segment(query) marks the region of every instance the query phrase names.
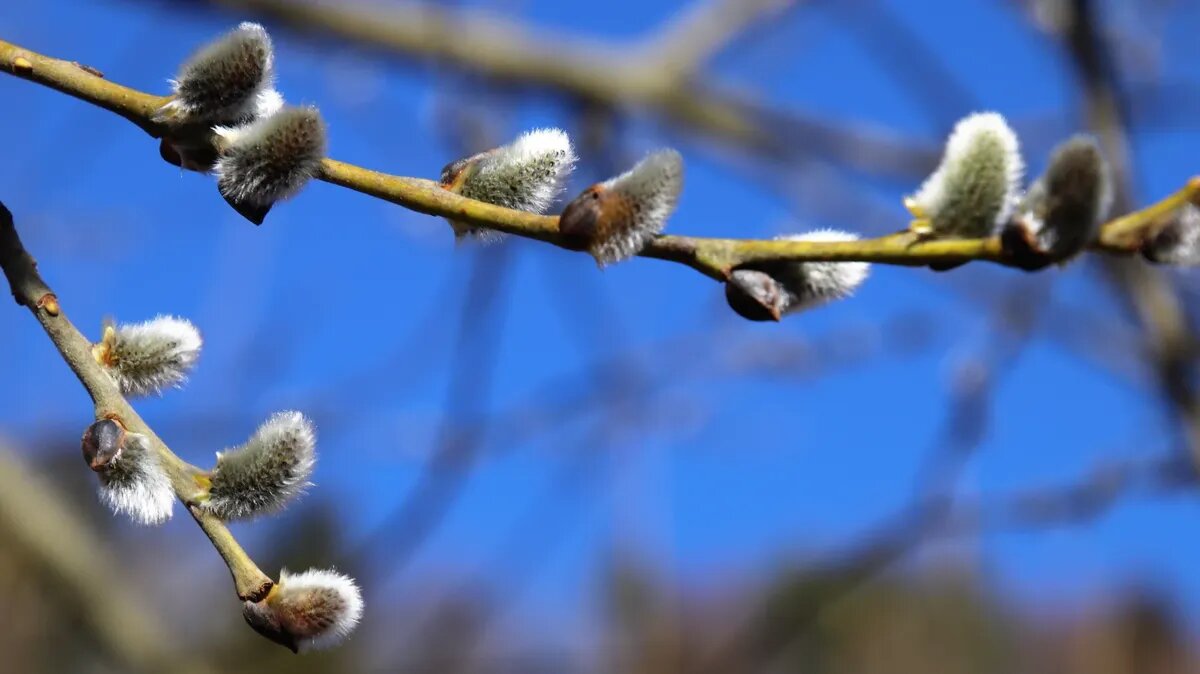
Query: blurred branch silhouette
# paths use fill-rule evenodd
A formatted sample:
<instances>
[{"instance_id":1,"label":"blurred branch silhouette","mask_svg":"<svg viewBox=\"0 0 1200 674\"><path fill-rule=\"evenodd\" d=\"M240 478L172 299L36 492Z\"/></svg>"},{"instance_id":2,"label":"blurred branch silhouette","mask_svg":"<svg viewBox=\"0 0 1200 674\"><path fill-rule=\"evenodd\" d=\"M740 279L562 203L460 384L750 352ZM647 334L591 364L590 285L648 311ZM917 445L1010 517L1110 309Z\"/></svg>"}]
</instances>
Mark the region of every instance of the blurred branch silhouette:
<instances>
[{"instance_id":1,"label":"blurred branch silhouette","mask_svg":"<svg viewBox=\"0 0 1200 674\"><path fill-rule=\"evenodd\" d=\"M565 36L560 32L540 31L474 10L451 10L432 4L389 5L385 8L356 3L293 2L284 0L183 0L180 4L209 4L237 11L240 17L250 12L265 19L319 37L333 37L356 46L409 58L431 59L502 83L551 89L606 109L640 108L709 139L722 140L770 159L785 160L815 156L868 174L913 179L927 172L937 160L936 148L912 144L860 128L847 128L766 105L756 100L719 89L693 77L696 68L748 25L806 0L714 0L700 4L642 44L598 44L582 36Z\"/></svg>"},{"instance_id":2,"label":"blurred branch silhouette","mask_svg":"<svg viewBox=\"0 0 1200 674\"><path fill-rule=\"evenodd\" d=\"M176 650L179 641L167 633L156 619L154 609L143 601L143 590L115 558L109 544L65 505L69 499L23 464L18 455L0 439L0 530L6 547L31 558L53 583L61 587L65 602L87 627L88 631L121 666L122 671L154 672L175 671L197 674L216 671L205 662L195 647L187 647L187 655Z\"/></svg>"}]
</instances>

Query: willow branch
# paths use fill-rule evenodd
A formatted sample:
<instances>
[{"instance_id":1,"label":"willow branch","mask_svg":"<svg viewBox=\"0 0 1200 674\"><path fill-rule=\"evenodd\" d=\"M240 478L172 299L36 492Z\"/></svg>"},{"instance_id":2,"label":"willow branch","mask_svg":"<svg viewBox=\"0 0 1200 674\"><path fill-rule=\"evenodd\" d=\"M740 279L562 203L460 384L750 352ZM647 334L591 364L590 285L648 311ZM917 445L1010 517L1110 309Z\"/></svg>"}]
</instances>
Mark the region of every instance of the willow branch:
<instances>
[{"instance_id":1,"label":"willow branch","mask_svg":"<svg viewBox=\"0 0 1200 674\"><path fill-rule=\"evenodd\" d=\"M641 251L640 256L683 264L721 282L738 266L773 261L859 261L909 266L984 261L1024 268L1026 263L1003 246L999 238L920 240L906 232L870 239L840 242L826 242L707 238L670 235L659 236ZM517 211L455 195L431 180L391 175L331 159L324 159L319 179L429 215L439 216L568 248L567 240L559 233L557 217ZM151 121L152 112L169 99L142 92L106 80L78 64L41 55L0 40L0 70L49 87L111 111L137 124L153 137L161 137L167 130ZM1172 214L1188 202L1200 204L1200 177L1196 177L1164 201L1105 224L1093 250L1127 256L1139 250L1141 241L1161 228Z\"/></svg>"},{"instance_id":2,"label":"willow branch","mask_svg":"<svg viewBox=\"0 0 1200 674\"><path fill-rule=\"evenodd\" d=\"M222 522L213 516L194 507L198 489L195 479L199 469L180 459L145 423L120 392L114 381L92 355L92 343L84 337L64 313L57 297L40 276L35 260L25 249L16 231L11 212L0 202L0 263L16 301L30 310L92 399L96 419L106 418L117 419L129 430L147 437L169 477L176 496L182 501L228 566L239 598L257 601L267 594L273 583L254 563Z\"/></svg>"}]
</instances>

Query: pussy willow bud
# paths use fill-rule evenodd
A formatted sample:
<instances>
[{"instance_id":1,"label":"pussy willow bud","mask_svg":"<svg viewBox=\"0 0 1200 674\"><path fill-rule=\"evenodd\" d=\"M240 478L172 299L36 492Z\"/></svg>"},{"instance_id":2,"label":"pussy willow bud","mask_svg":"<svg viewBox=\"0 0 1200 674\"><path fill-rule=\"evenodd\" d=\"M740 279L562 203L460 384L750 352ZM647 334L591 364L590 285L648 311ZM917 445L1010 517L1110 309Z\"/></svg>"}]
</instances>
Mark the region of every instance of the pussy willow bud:
<instances>
[{"instance_id":1,"label":"pussy willow bud","mask_svg":"<svg viewBox=\"0 0 1200 674\"><path fill-rule=\"evenodd\" d=\"M472 199L527 212L544 213L559 195L577 160L568 135L560 129L536 129L522 135L513 143L456 161L443 168L440 182L444 188ZM502 237L501 233L450 220L456 239L474 238L484 241L494 241Z\"/></svg>"},{"instance_id":2,"label":"pussy willow bud","mask_svg":"<svg viewBox=\"0 0 1200 674\"><path fill-rule=\"evenodd\" d=\"M726 298L730 307L743 318L755 321L779 320L785 315L817 306L835 300L849 297L869 274L869 264L862 262L779 262L759 264L752 267L735 269L726 285ZM858 235L834 230L819 230L801 234L780 236L775 240L790 241L855 241Z\"/></svg>"},{"instance_id":3,"label":"pussy willow bud","mask_svg":"<svg viewBox=\"0 0 1200 674\"><path fill-rule=\"evenodd\" d=\"M650 154L627 172L607 181L591 186L566 206L561 216L559 226L567 244L577 249L589 251L601 267L628 259L640 252L651 239L663 230L667 219L674 211L682 189L683 177L683 164L681 155L673 149L664 149Z\"/></svg>"},{"instance_id":4,"label":"pussy willow bud","mask_svg":"<svg viewBox=\"0 0 1200 674\"><path fill-rule=\"evenodd\" d=\"M187 320L170 316L159 316L151 320L136 324L105 325L101 342L93 345L93 355L115 381L123 394L130 396L161 394L165 388L181 386L199 358L202 341L199 331Z\"/></svg>"},{"instance_id":5,"label":"pussy willow bud","mask_svg":"<svg viewBox=\"0 0 1200 674\"><path fill-rule=\"evenodd\" d=\"M1147 260L1161 264L1188 266L1200 266L1200 207L1187 203L1165 227L1145 242L1142 251Z\"/></svg>"},{"instance_id":6,"label":"pussy willow bud","mask_svg":"<svg viewBox=\"0 0 1200 674\"><path fill-rule=\"evenodd\" d=\"M201 505L223 520L245 519L280 509L306 489L315 463L315 433L312 423L299 412L289 411L275 414L258 428L243 446L217 454L217 465L210 477L211 482L207 498Z\"/></svg>"},{"instance_id":7,"label":"pussy willow bud","mask_svg":"<svg viewBox=\"0 0 1200 674\"><path fill-rule=\"evenodd\" d=\"M274 114L241 127L218 127L214 130L223 138L226 144L215 166L219 190L226 201L245 217L256 224L260 224L274 203L294 196L318 173L326 151L326 128L319 111L313 107L284 107Z\"/></svg>"},{"instance_id":8,"label":"pussy willow bud","mask_svg":"<svg viewBox=\"0 0 1200 674\"><path fill-rule=\"evenodd\" d=\"M1113 196L1111 173L1096 141L1088 136L1075 136L1056 147L1045 172L1033 185L1025 197L1020 216L1011 225L1023 229L1027 240L1036 251L1057 260L1064 260L1082 251L1095 237L1112 204Z\"/></svg>"},{"instance_id":9,"label":"pussy willow bud","mask_svg":"<svg viewBox=\"0 0 1200 674\"><path fill-rule=\"evenodd\" d=\"M261 635L298 653L329 648L343 641L355 628L362 615L363 605L360 591L353 579L334 571L311 569L299 574L290 574L285 570L281 571L279 581L261 602L244 602L243 615L248 624Z\"/></svg>"},{"instance_id":10,"label":"pussy willow bud","mask_svg":"<svg viewBox=\"0 0 1200 674\"><path fill-rule=\"evenodd\" d=\"M155 117L156 121L173 123L224 124L247 122L269 110L279 96L273 89L273 45L265 29L258 24L246 22L234 30L200 49L183 64L177 78L172 83L174 97L159 110Z\"/></svg>"},{"instance_id":11,"label":"pussy willow bud","mask_svg":"<svg viewBox=\"0 0 1200 674\"><path fill-rule=\"evenodd\" d=\"M85 432L82 439L83 456L100 481L99 494L102 501L117 514L126 514L137 523L151 525L160 523L172 517L175 498L170 480L145 436L128 432L118 420L102 419L93 423Z\"/></svg>"},{"instance_id":12,"label":"pussy willow bud","mask_svg":"<svg viewBox=\"0 0 1200 674\"><path fill-rule=\"evenodd\" d=\"M917 219L913 231L936 236L974 238L991 236L1011 218L1018 201L1024 167L1016 134L1010 129L1002 116L996 113L976 113L965 118L957 124L947 143L941 163L916 194L906 199L906 205Z\"/></svg>"}]
</instances>

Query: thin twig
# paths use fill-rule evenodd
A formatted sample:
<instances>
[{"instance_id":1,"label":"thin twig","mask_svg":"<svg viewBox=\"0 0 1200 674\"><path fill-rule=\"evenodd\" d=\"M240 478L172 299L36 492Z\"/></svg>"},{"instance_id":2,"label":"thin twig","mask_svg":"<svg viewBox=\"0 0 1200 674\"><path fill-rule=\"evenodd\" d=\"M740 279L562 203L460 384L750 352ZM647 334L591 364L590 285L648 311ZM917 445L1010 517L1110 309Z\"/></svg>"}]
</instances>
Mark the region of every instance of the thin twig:
<instances>
[{"instance_id":1,"label":"thin twig","mask_svg":"<svg viewBox=\"0 0 1200 674\"><path fill-rule=\"evenodd\" d=\"M120 392L116 384L92 355L92 345L66 316L57 298L38 273L35 260L25 249L16 231L11 212L0 202L0 263L16 301L30 310L93 400L95 419L107 418L118 419L129 431L146 436L171 480L173 490L208 537L230 570L238 597L244 600L260 600L274 584L252 561L224 524L213 516L194 507L199 490L195 477L201 470L179 459L145 423Z\"/></svg>"}]
</instances>

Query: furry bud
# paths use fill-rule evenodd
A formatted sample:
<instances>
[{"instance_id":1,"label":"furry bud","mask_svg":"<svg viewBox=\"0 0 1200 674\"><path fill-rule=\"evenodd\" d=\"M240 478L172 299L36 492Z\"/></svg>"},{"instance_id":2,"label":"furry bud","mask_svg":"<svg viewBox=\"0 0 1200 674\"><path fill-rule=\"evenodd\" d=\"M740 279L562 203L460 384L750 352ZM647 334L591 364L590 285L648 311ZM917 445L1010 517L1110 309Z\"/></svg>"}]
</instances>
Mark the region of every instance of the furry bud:
<instances>
[{"instance_id":1,"label":"furry bud","mask_svg":"<svg viewBox=\"0 0 1200 674\"><path fill-rule=\"evenodd\" d=\"M218 127L214 130L225 140L226 144L215 166L219 190L228 203L255 224L260 224L274 202L295 196L318 172L326 151L326 127L316 107L284 107L274 114L240 127Z\"/></svg>"},{"instance_id":2,"label":"furry bud","mask_svg":"<svg viewBox=\"0 0 1200 674\"><path fill-rule=\"evenodd\" d=\"M196 123L205 125L248 122L270 110L280 96L273 88L273 48L271 40L264 28L258 24L247 22L224 36L200 49L183 64L176 80L172 81L174 97L157 112L155 121L178 124Z\"/></svg>"},{"instance_id":3,"label":"furry bud","mask_svg":"<svg viewBox=\"0 0 1200 674\"><path fill-rule=\"evenodd\" d=\"M683 175L682 157L676 150L667 149L652 153L627 172L609 180L592 186L567 205L561 215L559 226L568 246L590 252L601 267L628 259L640 252L651 239L663 230L667 219L675 209L682 189Z\"/></svg>"},{"instance_id":4,"label":"furry bud","mask_svg":"<svg viewBox=\"0 0 1200 674\"><path fill-rule=\"evenodd\" d=\"M290 411L275 414L257 429L253 436L242 446L217 454L217 465L211 475L208 495L202 506L224 520L244 519L280 509L306 489L315 463L315 433L312 423L299 412Z\"/></svg>"},{"instance_id":5,"label":"furry bud","mask_svg":"<svg viewBox=\"0 0 1200 674\"><path fill-rule=\"evenodd\" d=\"M83 456L100 481L99 494L102 501L117 514L125 514L138 523L149 525L158 524L172 517L175 498L170 480L145 436L128 432L120 422L114 419L103 419L95 422L85 432L82 439Z\"/></svg>"},{"instance_id":6,"label":"furry bud","mask_svg":"<svg viewBox=\"0 0 1200 674\"><path fill-rule=\"evenodd\" d=\"M734 270L725 288L727 303L740 316L753 321L780 320L784 315L814 307L835 300L849 297L869 274L869 264L862 262L778 262L761 264ZM803 234L779 236L775 240L788 241L853 241L858 239L857 235L833 230L820 230Z\"/></svg>"},{"instance_id":7,"label":"furry bud","mask_svg":"<svg viewBox=\"0 0 1200 674\"><path fill-rule=\"evenodd\" d=\"M1189 203L1184 206L1166 226L1145 242L1141 251L1146 259L1154 263L1185 266L1200 266L1200 207Z\"/></svg>"},{"instance_id":8,"label":"furry bud","mask_svg":"<svg viewBox=\"0 0 1200 674\"><path fill-rule=\"evenodd\" d=\"M577 160L568 135L560 129L536 129L522 135L511 144L474 155L449 164L442 170L440 183L444 188L468 198L527 212L544 213L559 195ZM484 241L494 241L502 237L501 233L450 220L456 239L475 238Z\"/></svg>"},{"instance_id":9,"label":"furry bud","mask_svg":"<svg viewBox=\"0 0 1200 674\"><path fill-rule=\"evenodd\" d=\"M941 163L934 173L926 180L917 193L906 200L906 205L918 220L912 228L917 232L936 236L978 238L991 236L1011 218L1017 204L1024 167L1017 137L1000 114L994 113L975 113L958 122L947 143Z\"/></svg>"},{"instance_id":10,"label":"furry bud","mask_svg":"<svg viewBox=\"0 0 1200 674\"><path fill-rule=\"evenodd\" d=\"M243 615L248 624L261 635L298 653L329 648L343 641L355 628L362 615L363 605L360 591L352 578L333 571L312 569L299 574L290 574L285 570L281 571L279 581L261 602L244 602Z\"/></svg>"},{"instance_id":11,"label":"furry bud","mask_svg":"<svg viewBox=\"0 0 1200 674\"><path fill-rule=\"evenodd\" d=\"M1095 237L1112 204L1113 196L1111 173L1096 141L1089 136L1076 136L1059 145L1053 152L1047 170L1030 189L1025 198L1021 216L1011 225L1025 229L1026 238L1036 251L1057 260L1066 259L1082 251Z\"/></svg>"},{"instance_id":12,"label":"furry bud","mask_svg":"<svg viewBox=\"0 0 1200 674\"><path fill-rule=\"evenodd\" d=\"M93 346L93 357L108 371L124 395L141 396L161 393L165 388L181 386L198 359L202 343L198 330L187 320L170 316L160 316L139 324L105 325L101 342Z\"/></svg>"}]
</instances>

